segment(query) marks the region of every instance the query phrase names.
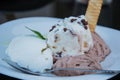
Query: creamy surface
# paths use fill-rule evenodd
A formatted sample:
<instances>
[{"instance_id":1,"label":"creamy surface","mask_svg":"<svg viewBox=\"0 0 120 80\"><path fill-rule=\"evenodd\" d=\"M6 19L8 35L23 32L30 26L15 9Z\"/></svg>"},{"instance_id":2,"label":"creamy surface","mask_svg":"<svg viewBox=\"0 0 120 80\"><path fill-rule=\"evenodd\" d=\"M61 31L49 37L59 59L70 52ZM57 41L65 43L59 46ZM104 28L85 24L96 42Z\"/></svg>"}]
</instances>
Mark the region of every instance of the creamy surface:
<instances>
[{"instance_id":1,"label":"creamy surface","mask_svg":"<svg viewBox=\"0 0 120 80\"><path fill-rule=\"evenodd\" d=\"M6 51L7 55L9 56L11 60L15 62L22 67L23 67L35 72L42 72L46 69L51 69L53 64L53 62L52 51L49 49L45 49L47 46L45 41L40 39L36 37L30 36L21 36L14 38L10 43Z\"/></svg>"},{"instance_id":2,"label":"creamy surface","mask_svg":"<svg viewBox=\"0 0 120 80\"><path fill-rule=\"evenodd\" d=\"M70 56L82 55L83 54L86 52L88 52L88 49L89 51L92 46L93 48L93 42L90 30L88 26L88 23L84 16L82 15L83 16L76 17L72 17L66 18L58 23L59 24L54 25L50 30L47 37L47 43L49 47L50 47L54 54L55 55L59 57Z\"/></svg>"},{"instance_id":3,"label":"creamy surface","mask_svg":"<svg viewBox=\"0 0 120 80\"><path fill-rule=\"evenodd\" d=\"M53 68L79 68L83 69L81 68L86 69L102 69L101 65L100 64L101 60L102 62L110 52L110 49L109 48L98 34L94 33L92 33L93 40L94 44L93 48L90 49L86 54L77 56L72 56L60 58L56 57L54 57L54 64ZM88 73L77 71L56 71L55 74L59 76L74 76L79 75L88 74Z\"/></svg>"},{"instance_id":4,"label":"creamy surface","mask_svg":"<svg viewBox=\"0 0 120 80\"><path fill-rule=\"evenodd\" d=\"M94 45L93 48L88 51L86 55L94 59L99 62L103 61L106 57L107 56L110 54L111 50L110 49L101 37L96 33L92 33Z\"/></svg>"}]
</instances>

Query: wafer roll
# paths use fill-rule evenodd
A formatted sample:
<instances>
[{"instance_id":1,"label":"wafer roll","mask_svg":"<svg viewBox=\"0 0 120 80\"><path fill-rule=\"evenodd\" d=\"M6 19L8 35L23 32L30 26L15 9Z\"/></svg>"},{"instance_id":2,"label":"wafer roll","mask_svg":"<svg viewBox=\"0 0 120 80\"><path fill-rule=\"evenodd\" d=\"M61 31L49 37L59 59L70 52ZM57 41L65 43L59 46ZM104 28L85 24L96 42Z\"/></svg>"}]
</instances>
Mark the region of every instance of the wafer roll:
<instances>
[{"instance_id":1,"label":"wafer roll","mask_svg":"<svg viewBox=\"0 0 120 80\"><path fill-rule=\"evenodd\" d=\"M101 9L103 1L104 0L89 0L88 7L85 15L88 21L91 32L94 32L95 30L96 25L98 20Z\"/></svg>"}]
</instances>

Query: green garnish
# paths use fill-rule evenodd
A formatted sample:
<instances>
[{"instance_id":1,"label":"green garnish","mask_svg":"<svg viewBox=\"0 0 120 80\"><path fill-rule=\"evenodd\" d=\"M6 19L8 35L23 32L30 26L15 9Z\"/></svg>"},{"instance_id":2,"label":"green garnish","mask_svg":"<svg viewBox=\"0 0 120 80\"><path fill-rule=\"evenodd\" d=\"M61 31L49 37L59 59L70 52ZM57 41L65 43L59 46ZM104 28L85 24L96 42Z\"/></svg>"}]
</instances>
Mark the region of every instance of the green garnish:
<instances>
[{"instance_id":1,"label":"green garnish","mask_svg":"<svg viewBox=\"0 0 120 80\"><path fill-rule=\"evenodd\" d=\"M46 40L46 38L39 32L35 30L29 28L29 27L25 27L34 33L40 38L44 40Z\"/></svg>"},{"instance_id":2,"label":"green garnish","mask_svg":"<svg viewBox=\"0 0 120 80\"><path fill-rule=\"evenodd\" d=\"M48 47L44 48L40 51L43 53L47 48Z\"/></svg>"}]
</instances>

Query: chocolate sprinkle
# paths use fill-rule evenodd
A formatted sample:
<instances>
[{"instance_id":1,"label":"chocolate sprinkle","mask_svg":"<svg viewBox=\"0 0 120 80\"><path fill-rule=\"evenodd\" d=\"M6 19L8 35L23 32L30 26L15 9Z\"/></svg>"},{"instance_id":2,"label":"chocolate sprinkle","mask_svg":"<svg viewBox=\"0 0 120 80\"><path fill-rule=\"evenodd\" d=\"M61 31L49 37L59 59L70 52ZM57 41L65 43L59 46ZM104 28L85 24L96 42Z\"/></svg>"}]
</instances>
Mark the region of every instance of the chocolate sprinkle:
<instances>
[{"instance_id":1,"label":"chocolate sprinkle","mask_svg":"<svg viewBox=\"0 0 120 80\"><path fill-rule=\"evenodd\" d=\"M76 64L76 66L80 66L80 64Z\"/></svg>"},{"instance_id":2,"label":"chocolate sprinkle","mask_svg":"<svg viewBox=\"0 0 120 80\"><path fill-rule=\"evenodd\" d=\"M80 21L84 24L82 25L88 25L88 23L89 22L85 21L85 19L83 19Z\"/></svg>"},{"instance_id":3,"label":"chocolate sprinkle","mask_svg":"<svg viewBox=\"0 0 120 80\"><path fill-rule=\"evenodd\" d=\"M70 30L69 30L72 35L75 36L77 35L75 34Z\"/></svg>"},{"instance_id":4,"label":"chocolate sprinkle","mask_svg":"<svg viewBox=\"0 0 120 80\"><path fill-rule=\"evenodd\" d=\"M58 38L57 34L56 36L55 34L55 38L54 42L57 42Z\"/></svg>"},{"instance_id":5,"label":"chocolate sprinkle","mask_svg":"<svg viewBox=\"0 0 120 80\"><path fill-rule=\"evenodd\" d=\"M57 52L57 54L59 57L63 57L61 56L62 54L62 50L61 52Z\"/></svg>"},{"instance_id":6,"label":"chocolate sprinkle","mask_svg":"<svg viewBox=\"0 0 120 80\"><path fill-rule=\"evenodd\" d=\"M78 22L76 23L80 24L82 23Z\"/></svg>"},{"instance_id":7,"label":"chocolate sprinkle","mask_svg":"<svg viewBox=\"0 0 120 80\"><path fill-rule=\"evenodd\" d=\"M52 28L48 31L50 32L57 26L52 26Z\"/></svg>"},{"instance_id":8,"label":"chocolate sprinkle","mask_svg":"<svg viewBox=\"0 0 120 80\"><path fill-rule=\"evenodd\" d=\"M56 46L52 46L52 48L56 49Z\"/></svg>"},{"instance_id":9,"label":"chocolate sprinkle","mask_svg":"<svg viewBox=\"0 0 120 80\"><path fill-rule=\"evenodd\" d=\"M68 31L67 30L67 28L63 28L64 32Z\"/></svg>"},{"instance_id":10,"label":"chocolate sprinkle","mask_svg":"<svg viewBox=\"0 0 120 80\"><path fill-rule=\"evenodd\" d=\"M71 19L71 22L73 22L77 20L78 19Z\"/></svg>"}]
</instances>

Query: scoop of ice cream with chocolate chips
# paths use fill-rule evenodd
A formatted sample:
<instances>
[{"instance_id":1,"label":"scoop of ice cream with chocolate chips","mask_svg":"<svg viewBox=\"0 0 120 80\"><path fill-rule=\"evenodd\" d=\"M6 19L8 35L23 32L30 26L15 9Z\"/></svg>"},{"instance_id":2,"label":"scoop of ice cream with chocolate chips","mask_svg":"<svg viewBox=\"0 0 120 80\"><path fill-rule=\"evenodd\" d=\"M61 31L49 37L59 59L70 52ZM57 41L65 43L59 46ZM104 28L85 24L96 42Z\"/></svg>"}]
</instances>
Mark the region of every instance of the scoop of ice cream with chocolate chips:
<instances>
[{"instance_id":1,"label":"scoop of ice cream with chocolate chips","mask_svg":"<svg viewBox=\"0 0 120 80\"><path fill-rule=\"evenodd\" d=\"M62 20L52 27L49 32L47 38L47 43L50 48L53 52L54 55L58 57L70 56L74 56L83 54L89 51L88 50L93 47L93 42L90 30L88 26L88 23L84 16L82 15L83 16L76 17L72 17L66 18L63 20Z\"/></svg>"},{"instance_id":2,"label":"scoop of ice cream with chocolate chips","mask_svg":"<svg viewBox=\"0 0 120 80\"><path fill-rule=\"evenodd\" d=\"M102 69L102 65L101 67L100 62L104 60L106 56L110 53L110 49L105 43L103 39L95 32L91 33L89 28L87 20L86 21L85 16L81 15L83 16L76 17L72 17L66 18L63 20L62 20L57 24L52 27L49 32L47 38L47 43L48 47L52 50L53 54L53 61L54 59L53 69L60 68L72 68L89 69ZM70 70L72 71L67 71L61 70L63 71L56 71L53 73L59 76L74 76L78 75L89 74L85 72Z\"/></svg>"}]
</instances>

